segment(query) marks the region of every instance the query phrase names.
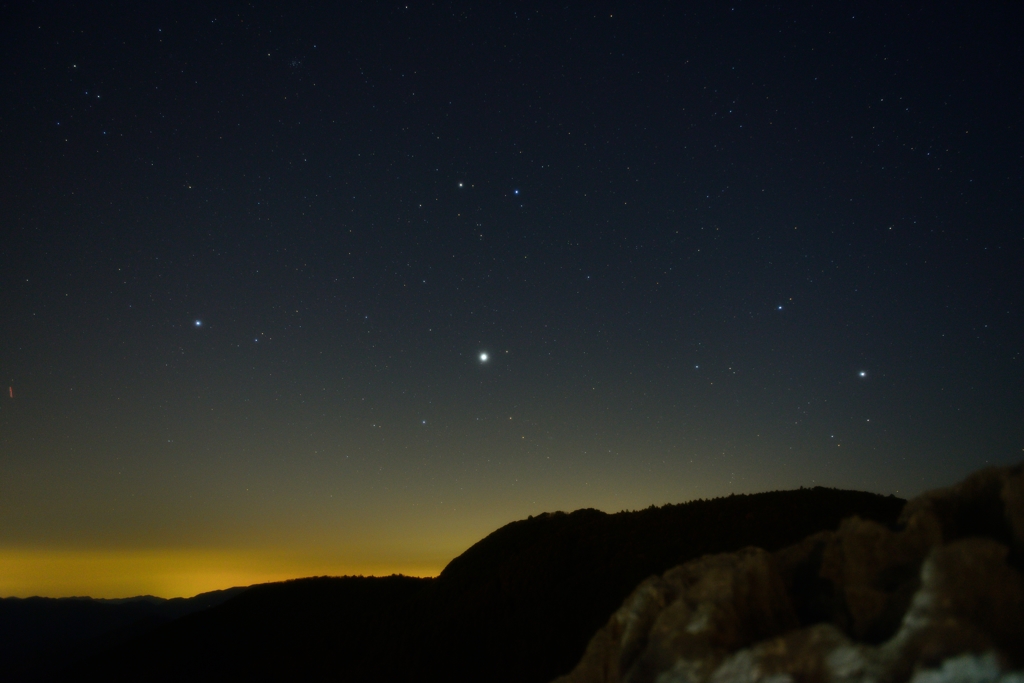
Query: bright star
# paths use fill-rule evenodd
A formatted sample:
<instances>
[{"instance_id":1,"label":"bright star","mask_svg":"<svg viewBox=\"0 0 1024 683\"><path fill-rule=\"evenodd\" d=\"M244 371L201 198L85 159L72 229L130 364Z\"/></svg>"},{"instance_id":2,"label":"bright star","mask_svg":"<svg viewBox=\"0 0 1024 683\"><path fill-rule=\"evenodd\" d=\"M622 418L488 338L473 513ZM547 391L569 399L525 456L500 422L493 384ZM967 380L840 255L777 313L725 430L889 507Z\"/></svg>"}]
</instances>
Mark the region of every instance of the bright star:
<instances>
[{"instance_id":1,"label":"bright star","mask_svg":"<svg viewBox=\"0 0 1024 683\"><path fill-rule=\"evenodd\" d=\"M514 189L514 194L517 195L521 192L517 189L515 191Z\"/></svg>"},{"instance_id":2,"label":"bright star","mask_svg":"<svg viewBox=\"0 0 1024 683\"><path fill-rule=\"evenodd\" d=\"M202 324L201 320L196 320L195 322L195 326L199 328Z\"/></svg>"},{"instance_id":3,"label":"bright star","mask_svg":"<svg viewBox=\"0 0 1024 683\"><path fill-rule=\"evenodd\" d=\"M859 374L859 376L863 378L866 377L867 373L866 371L861 371L857 374Z\"/></svg>"},{"instance_id":4,"label":"bright star","mask_svg":"<svg viewBox=\"0 0 1024 683\"><path fill-rule=\"evenodd\" d=\"M485 352L481 353L480 352L479 358L481 362L486 362L488 359L488 354Z\"/></svg>"}]
</instances>

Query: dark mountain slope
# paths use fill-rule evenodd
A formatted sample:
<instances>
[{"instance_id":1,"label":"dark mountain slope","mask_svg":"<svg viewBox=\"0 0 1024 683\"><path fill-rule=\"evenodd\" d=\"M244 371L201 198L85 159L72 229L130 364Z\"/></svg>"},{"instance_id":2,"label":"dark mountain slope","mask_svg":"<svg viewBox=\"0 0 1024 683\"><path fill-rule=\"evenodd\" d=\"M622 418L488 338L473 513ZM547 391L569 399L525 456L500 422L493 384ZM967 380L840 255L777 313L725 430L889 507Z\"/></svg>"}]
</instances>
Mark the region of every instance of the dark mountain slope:
<instances>
[{"instance_id":1,"label":"dark mountain slope","mask_svg":"<svg viewBox=\"0 0 1024 683\"><path fill-rule=\"evenodd\" d=\"M835 528L843 518L855 514L893 526L905 501L896 497L820 488L735 496L610 515L594 510L547 514L508 524L471 547L447 566L435 583L429 633L421 661L454 680L471 680L478 671L487 671L493 681L546 681L572 668L590 637L642 579L704 554L730 551L752 544L772 551L796 542L817 531ZM493 669L495 662L502 662L501 671Z\"/></svg>"},{"instance_id":2,"label":"dark mountain slope","mask_svg":"<svg viewBox=\"0 0 1024 683\"><path fill-rule=\"evenodd\" d=\"M85 670L69 677L91 680L159 681L170 680L368 680L381 680L393 670L395 645L407 638L407 626L414 622L421 595L432 580L396 576L388 577L320 577L254 586L238 597L222 605L166 625L126 647L93 658Z\"/></svg>"},{"instance_id":3,"label":"dark mountain slope","mask_svg":"<svg viewBox=\"0 0 1024 683\"><path fill-rule=\"evenodd\" d=\"M217 605L240 593L244 587L201 594L191 598L165 599L147 596L115 600L102 600L86 598L0 598L0 681L21 681L39 677L58 669L84 652L115 645L159 625Z\"/></svg>"},{"instance_id":4,"label":"dark mountain slope","mask_svg":"<svg viewBox=\"0 0 1024 683\"><path fill-rule=\"evenodd\" d=\"M165 625L131 643L103 653L68 672L66 679L145 680L324 680L367 681L432 680L547 681L573 668L591 635L641 579L706 553L734 550L750 544L774 550L820 530L834 529L842 518L855 514L893 525L905 501L866 493L815 488L717 499L609 515L595 510L547 514L509 524L479 542L449 564L437 579L383 578L318 578L258 586L216 608Z\"/></svg>"}]
</instances>

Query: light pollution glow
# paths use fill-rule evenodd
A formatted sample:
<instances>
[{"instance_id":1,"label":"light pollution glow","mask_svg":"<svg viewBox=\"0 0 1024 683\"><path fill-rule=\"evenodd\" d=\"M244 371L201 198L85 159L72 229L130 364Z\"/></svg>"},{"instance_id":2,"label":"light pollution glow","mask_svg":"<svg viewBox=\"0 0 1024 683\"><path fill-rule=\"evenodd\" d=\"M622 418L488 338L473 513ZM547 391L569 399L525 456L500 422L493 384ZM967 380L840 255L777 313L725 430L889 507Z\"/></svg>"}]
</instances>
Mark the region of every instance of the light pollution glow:
<instances>
[{"instance_id":1,"label":"light pollution glow","mask_svg":"<svg viewBox=\"0 0 1024 683\"><path fill-rule=\"evenodd\" d=\"M7 597L28 597L38 595L53 597L89 596L99 598L119 598L138 595L153 595L161 597L187 597L214 590L316 575L385 575L396 573L419 577L436 575L443 566L443 561L375 561L370 558L348 562L334 558L261 550L182 549L128 550L0 549L0 595Z\"/></svg>"}]
</instances>

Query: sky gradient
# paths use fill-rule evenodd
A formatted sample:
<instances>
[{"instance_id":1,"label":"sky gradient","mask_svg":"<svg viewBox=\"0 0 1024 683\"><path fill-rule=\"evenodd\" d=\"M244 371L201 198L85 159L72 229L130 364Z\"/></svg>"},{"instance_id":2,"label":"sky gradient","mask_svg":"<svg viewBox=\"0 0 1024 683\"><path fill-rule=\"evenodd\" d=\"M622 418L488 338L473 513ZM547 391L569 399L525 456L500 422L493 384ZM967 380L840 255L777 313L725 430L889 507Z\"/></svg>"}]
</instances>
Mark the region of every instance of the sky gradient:
<instances>
[{"instance_id":1,"label":"sky gradient","mask_svg":"<svg viewBox=\"0 0 1024 683\"><path fill-rule=\"evenodd\" d=\"M1024 458L1024 120L1023 11L1019 3L941 4L567 3L307 3L213 3L94 6L98 3L0 3L0 375L0 595L167 596L314 574L434 574L472 543L507 522L545 511L594 507L610 512L738 493L821 485L911 496L983 467Z\"/></svg>"}]
</instances>

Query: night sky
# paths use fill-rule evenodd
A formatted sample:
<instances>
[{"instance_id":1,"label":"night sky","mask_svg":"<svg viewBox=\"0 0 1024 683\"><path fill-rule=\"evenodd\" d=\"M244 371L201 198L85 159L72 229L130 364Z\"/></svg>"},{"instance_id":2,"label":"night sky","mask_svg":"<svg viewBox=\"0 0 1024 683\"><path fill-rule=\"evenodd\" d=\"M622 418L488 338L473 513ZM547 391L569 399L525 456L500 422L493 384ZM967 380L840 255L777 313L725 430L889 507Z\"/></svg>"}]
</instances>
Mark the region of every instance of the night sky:
<instances>
[{"instance_id":1,"label":"night sky","mask_svg":"<svg viewBox=\"0 0 1024 683\"><path fill-rule=\"evenodd\" d=\"M984 467L1024 458L1024 10L1020 3L558 3L193 3L7 2L0 12L0 595L174 595L314 574L434 574L469 545L504 523L542 512L592 507L610 512L738 493L821 485L911 496Z\"/></svg>"}]
</instances>

